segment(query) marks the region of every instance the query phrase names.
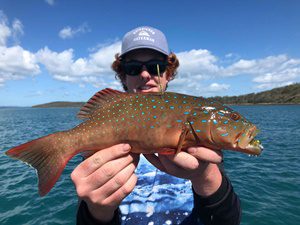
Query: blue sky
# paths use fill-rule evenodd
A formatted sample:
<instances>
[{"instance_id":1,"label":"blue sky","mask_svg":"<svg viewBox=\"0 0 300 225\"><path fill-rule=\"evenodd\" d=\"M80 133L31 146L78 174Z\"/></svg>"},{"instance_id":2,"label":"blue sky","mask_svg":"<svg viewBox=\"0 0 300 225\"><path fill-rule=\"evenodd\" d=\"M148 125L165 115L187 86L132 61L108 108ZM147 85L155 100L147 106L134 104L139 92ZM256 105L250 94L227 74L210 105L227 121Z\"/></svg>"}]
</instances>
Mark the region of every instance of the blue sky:
<instances>
[{"instance_id":1,"label":"blue sky","mask_svg":"<svg viewBox=\"0 0 300 225\"><path fill-rule=\"evenodd\" d=\"M262 91L300 81L300 1L294 0L283 1L275 0L234 0L162 1L157 0L147 1L132 0L128 1L107 1L26 0L0 0L0 106L27 106L54 101L86 101L98 90L109 87L121 90L121 86L115 79L110 67L114 54L120 51L120 42L126 32L138 26L145 25L152 26L161 30L166 34L170 49L179 57L181 65L176 79L170 83L169 90L198 96L237 95Z\"/></svg>"}]
</instances>

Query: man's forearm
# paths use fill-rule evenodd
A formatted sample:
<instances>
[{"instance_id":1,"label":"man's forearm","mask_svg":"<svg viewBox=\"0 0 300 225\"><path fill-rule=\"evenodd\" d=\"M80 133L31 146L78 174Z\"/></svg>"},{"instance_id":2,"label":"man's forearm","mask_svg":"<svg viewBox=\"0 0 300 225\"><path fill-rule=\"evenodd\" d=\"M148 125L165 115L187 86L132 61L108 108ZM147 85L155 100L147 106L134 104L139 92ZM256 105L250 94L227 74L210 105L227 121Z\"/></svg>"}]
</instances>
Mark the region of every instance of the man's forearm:
<instances>
[{"instance_id":1,"label":"man's forearm","mask_svg":"<svg viewBox=\"0 0 300 225\"><path fill-rule=\"evenodd\" d=\"M236 225L240 224L241 214L240 200L234 191L232 186L228 178L222 173L222 180L221 184L219 188L216 192L209 196L201 196L196 193L193 188L194 200L194 205L193 214L200 218L203 224L208 225Z\"/></svg>"},{"instance_id":2,"label":"man's forearm","mask_svg":"<svg viewBox=\"0 0 300 225\"><path fill-rule=\"evenodd\" d=\"M95 219L91 214L88 209L88 208L87 204L83 201L81 201L77 212L77 225L87 225L85 224L94 225L120 225L121 223L120 214L121 216L120 210L118 209L115 211L113 219L109 222L105 223L102 223Z\"/></svg>"}]
</instances>

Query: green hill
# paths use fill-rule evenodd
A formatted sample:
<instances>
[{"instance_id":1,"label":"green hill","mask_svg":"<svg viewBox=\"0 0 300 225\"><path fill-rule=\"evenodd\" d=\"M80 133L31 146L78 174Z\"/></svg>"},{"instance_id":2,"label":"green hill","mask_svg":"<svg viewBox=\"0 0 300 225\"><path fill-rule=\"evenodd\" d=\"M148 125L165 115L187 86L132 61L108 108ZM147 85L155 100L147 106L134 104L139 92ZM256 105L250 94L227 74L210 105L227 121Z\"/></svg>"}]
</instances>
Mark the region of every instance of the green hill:
<instances>
[{"instance_id":1,"label":"green hill","mask_svg":"<svg viewBox=\"0 0 300 225\"><path fill-rule=\"evenodd\" d=\"M209 99L218 101L227 104L300 104L300 83L294 84L278 88L275 88L271 90L257 93L252 93L244 95L236 96L222 96L224 97L219 96L208 98ZM83 106L84 102L67 102L57 101L59 102L54 102L43 104L32 106L35 108L64 107L79 107Z\"/></svg>"},{"instance_id":2,"label":"green hill","mask_svg":"<svg viewBox=\"0 0 300 225\"><path fill-rule=\"evenodd\" d=\"M244 95L236 96L222 96L224 97L219 96L210 98L208 99L213 99L226 104L300 104L300 83L295 83L297 84L294 84L278 88L275 88L271 90L257 93L252 93Z\"/></svg>"},{"instance_id":3,"label":"green hill","mask_svg":"<svg viewBox=\"0 0 300 225\"><path fill-rule=\"evenodd\" d=\"M56 102L52 102L44 104L38 104L40 105L31 106L34 108L44 108L65 107L82 107L84 103L85 102L68 102L62 101L58 101Z\"/></svg>"}]
</instances>

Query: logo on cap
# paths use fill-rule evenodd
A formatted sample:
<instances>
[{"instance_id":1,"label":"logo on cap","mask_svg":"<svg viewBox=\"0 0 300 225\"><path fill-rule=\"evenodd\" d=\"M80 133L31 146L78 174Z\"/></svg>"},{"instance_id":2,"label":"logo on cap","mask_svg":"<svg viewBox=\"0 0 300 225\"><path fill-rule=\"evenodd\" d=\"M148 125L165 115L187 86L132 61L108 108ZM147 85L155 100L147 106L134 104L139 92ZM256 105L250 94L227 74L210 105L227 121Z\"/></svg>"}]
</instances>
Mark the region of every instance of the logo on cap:
<instances>
[{"instance_id":1,"label":"logo on cap","mask_svg":"<svg viewBox=\"0 0 300 225\"><path fill-rule=\"evenodd\" d=\"M140 31L138 35L141 36L146 36L150 37L150 35L145 31L141 31L141 33Z\"/></svg>"},{"instance_id":2,"label":"logo on cap","mask_svg":"<svg viewBox=\"0 0 300 225\"><path fill-rule=\"evenodd\" d=\"M153 35L156 33L151 29L146 27L142 27L137 29L133 32L134 35L138 34L136 35L138 36L134 37L133 41L149 41L153 43L155 42L154 38L151 38L151 34Z\"/></svg>"}]
</instances>

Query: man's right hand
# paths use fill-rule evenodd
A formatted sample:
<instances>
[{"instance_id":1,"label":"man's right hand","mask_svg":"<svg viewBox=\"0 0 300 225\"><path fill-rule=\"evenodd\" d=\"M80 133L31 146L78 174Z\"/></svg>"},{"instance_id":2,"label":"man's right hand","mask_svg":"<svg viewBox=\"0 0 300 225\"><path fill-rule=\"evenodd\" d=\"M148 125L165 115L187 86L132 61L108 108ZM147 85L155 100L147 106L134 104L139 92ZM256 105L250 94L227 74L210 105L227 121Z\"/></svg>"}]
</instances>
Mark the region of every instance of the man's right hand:
<instances>
[{"instance_id":1,"label":"man's right hand","mask_svg":"<svg viewBox=\"0 0 300 225\"><path fill-rule=\"evenodd\" d=\"M84 200L87 204L90 212L94 218L102 222L108 222L112 220L114 213L124 198L132 192L137 182L137 177L134 172L137 166L139 159L139 155L130 153L130 146L127 144L119 144L109 148L103 149L96 152L96 153L85 160L75 168L71 175L71 178L76 188L77 194L80 199Z\"/></svg>"}]
</instances>

